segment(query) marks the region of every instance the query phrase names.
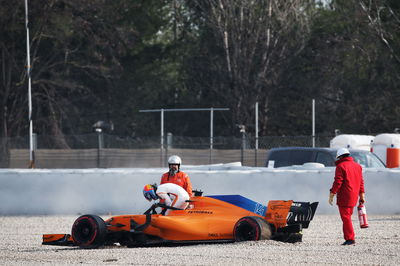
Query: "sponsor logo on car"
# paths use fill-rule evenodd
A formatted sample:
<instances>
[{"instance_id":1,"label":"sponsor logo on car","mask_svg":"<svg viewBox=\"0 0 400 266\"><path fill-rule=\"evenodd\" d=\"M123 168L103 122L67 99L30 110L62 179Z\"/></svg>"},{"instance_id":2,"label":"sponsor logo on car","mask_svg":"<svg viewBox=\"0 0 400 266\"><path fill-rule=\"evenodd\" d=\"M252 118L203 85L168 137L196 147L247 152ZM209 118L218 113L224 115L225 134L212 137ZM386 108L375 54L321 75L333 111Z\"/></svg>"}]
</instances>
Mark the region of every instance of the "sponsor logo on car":
<instances>
[{"instance_id":1,"label":"sponsor logo on car","mask_svg":"<svg viewBox=\"0 0 400 266\"><path fill-rule=\"evenodd\" d=\"M264 215L266 208L267 207L257 203L255 206L255 208L253 212L260 215Z\"/></svg>"},{"instance_id":2,"label":"sponsor logo on car","mask_svg":"<svg viewBox=\"0 0 400 266\"><path fill-rule=\"evenodd\" d=\"M209 214L213 214L213 212L211 211L197 210L191 210L187 212L190 213L194 213Z\"/></svg>"}]
</instances>

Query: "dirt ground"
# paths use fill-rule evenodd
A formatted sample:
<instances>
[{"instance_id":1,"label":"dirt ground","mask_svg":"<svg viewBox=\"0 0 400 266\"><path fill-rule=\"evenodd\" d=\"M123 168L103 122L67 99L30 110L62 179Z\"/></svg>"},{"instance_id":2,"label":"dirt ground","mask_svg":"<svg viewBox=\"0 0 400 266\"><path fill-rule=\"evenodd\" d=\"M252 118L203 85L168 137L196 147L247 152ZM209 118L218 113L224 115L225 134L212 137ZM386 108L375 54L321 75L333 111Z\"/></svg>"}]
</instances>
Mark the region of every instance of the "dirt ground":
<instances>
[{"instance_id":1,"label":"dirt ground","mask_svg":"<svg viewBox=\"0 0 400 266\"><path fill-rule=\"evenodd\" d=\"M369 229L360 229L355 215L353 215L353 222L356 232L356 246L340 246L343 241L341 229L341 222L338 215L316 215L309 228L304 230L303 242L294 244L271 241L265 241L173 247L129 248L117 246L91 250L87 250L74 247L67 247L45 246L41 245L42 234L51 233L70 233L71 225L78 216L0 216L0 225L2 229L0 233L0 264L5 265L75 265L79 264L106 265L301 265L305 264L318 265L336 265L340 264L351 265L400 265L400 215L384 216L369 216Z\"/></svg>"}]
</instances>

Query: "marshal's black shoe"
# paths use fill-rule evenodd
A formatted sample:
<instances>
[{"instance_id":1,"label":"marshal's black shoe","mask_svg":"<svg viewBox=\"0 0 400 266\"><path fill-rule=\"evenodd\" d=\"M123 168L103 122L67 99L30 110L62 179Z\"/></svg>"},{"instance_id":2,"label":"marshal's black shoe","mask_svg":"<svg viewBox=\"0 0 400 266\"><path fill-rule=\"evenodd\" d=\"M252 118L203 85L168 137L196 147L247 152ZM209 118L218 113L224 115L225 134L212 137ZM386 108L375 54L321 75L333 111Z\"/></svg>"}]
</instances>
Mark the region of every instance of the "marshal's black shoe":
<instances>
[{"instance_id":1,"label":"marshal's black shoe","mask_svg":"<svg viewBox=\"0 0 400 266\"><path fill-rule=\"evenodd\" d=\"M341 245L355 245L355 241L353 240L347 240Z\"/></svg>"}]
</instances>

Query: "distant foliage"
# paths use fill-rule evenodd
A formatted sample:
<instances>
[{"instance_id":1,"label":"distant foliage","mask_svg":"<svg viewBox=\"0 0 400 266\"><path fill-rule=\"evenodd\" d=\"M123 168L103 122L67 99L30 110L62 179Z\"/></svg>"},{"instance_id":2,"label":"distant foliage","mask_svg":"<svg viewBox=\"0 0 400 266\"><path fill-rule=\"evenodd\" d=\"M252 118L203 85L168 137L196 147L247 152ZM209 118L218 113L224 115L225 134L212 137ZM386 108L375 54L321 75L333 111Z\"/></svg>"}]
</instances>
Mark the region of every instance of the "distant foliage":
<instances>
[{"instance_id":1,"label":"distant foliage","mask_svg":"<svg viewBox=\"0 0 400 266\"><path fill-rule=\"evenodd\" d=\"M82 1L46 0L29 2L34 132L39 134L59 136L90 133L94 123L100 120L114 124L114 134L134 137L160 135L160 113L138 113L139 109L215 107L229 107L229 112L216 112L214 116L214 135L239 135L238 125L245 124L248 133L254 132L255 103L259 102L259 123L260 135L311 135L311 99L316 98L317 134L333 133L334 129L339 129L344 133L362 133L391 132L400 126L400 5L396 0L319 1L307 0L286 1L274 0L208 0ZM0 1L0 137L28 135L28 104L27 93L25 15L24 1ZM208 136L210 114L204 113L166 113L164 130L178 136ZM57 138L56 147L69 147L64 138Z\"/></svg>"}]
</instances>

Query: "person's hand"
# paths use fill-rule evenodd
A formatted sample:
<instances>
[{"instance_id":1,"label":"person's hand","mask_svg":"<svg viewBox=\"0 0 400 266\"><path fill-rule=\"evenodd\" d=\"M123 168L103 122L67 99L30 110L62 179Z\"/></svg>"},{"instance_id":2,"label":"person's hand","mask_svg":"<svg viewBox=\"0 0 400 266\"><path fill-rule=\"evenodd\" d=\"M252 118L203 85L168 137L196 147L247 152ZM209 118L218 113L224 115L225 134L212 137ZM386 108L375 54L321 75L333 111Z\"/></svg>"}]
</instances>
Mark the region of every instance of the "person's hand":
<instances>
[{"instance_id":1,"label":"person's hand","mask_svg":"<svg viewBox=\"0 0 400 266\"><path fill-rule=\"evenodd\" d=\"M333 199L335 194L331 193L329 195L329 200L328 201L330 205L333 205Z\"/></svg>"},{"instance_id":2,"label":"person's hand","mask_svg":"<svg viewBox=\"0 0 400 266\"><path fill-rule=\"evenodd\" d=\"M361 193L360 195L359 202L360 204L364 204L365 202L365 193Z\"/></svg>"}]
</instances>

